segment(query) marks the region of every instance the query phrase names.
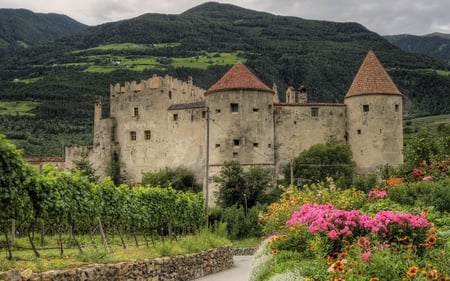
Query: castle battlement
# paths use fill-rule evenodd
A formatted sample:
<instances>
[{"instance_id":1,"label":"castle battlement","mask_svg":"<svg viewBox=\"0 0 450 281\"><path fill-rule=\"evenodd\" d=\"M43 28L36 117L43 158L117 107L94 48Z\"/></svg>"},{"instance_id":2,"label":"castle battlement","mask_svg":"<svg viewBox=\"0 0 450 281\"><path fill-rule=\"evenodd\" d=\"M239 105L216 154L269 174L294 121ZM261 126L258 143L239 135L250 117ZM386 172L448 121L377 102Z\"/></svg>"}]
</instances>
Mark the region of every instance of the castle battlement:
<instances>
[{"instance_id":1,"label":"castle battlement","mask_svg":"<svg viewBox=\"0 0 450 281\"><path fill-rule=\"evenodd\" d=\"M125 82L123 86L118 83L114 85L110 85L110 93L111 97L115 97L116 95L125 94L137 93L145 91L147 89L151 90L155 90L160 89L161 91L166 90L171 92L178 93L192 97L196 97L202 100L204 95L205 90L199 87L193 85L193 81L192 77L188 77L188 81L183 81L172 77L168 75L164 77L158 76L155 74L147 80L141 80L139 83L135 81Z\"/></svg>"}]
</instances>

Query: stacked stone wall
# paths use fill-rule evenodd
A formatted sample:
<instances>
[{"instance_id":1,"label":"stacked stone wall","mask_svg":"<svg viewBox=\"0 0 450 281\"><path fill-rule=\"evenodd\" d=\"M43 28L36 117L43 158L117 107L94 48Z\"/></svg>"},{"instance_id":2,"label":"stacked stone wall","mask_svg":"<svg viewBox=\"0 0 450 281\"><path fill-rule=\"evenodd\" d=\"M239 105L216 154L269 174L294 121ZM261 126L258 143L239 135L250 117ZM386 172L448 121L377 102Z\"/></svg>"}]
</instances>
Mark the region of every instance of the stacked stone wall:
<instances>
[{"instance_id":1,"label":"stacked stone wall","mask_svg":"<svg viewBox=\"0 0 450 281\"><path fill-rule=\"evenodd\" d=\"M182 281L193 280L206 275L230 268L233 264L233 249L229 247L222 247L198 253L171 257L158 258L150 260L139 260L110 264L96 264L78 268L63 270L55 270L39 273L34 273L29 270L13 270L0 273L0 280L11 281L123 281L133 280L148 281Z\"/></svg>"}]
</instances>

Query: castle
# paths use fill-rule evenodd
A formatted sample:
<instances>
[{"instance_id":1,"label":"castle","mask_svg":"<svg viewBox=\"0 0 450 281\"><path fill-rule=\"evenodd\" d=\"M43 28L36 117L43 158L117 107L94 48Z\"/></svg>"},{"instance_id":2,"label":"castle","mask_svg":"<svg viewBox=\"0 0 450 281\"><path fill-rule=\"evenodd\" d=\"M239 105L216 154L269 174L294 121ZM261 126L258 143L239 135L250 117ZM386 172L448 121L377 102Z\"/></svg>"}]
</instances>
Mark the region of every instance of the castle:
<instances>
[{"instance_id":1,"label":"castle","mask_svg":"<svg viewBox=\"0 0 450 281\"><path fill-rule=\"evenodd\" d=\"M129 182L140 182L143 174L168 167L183 166L194 172L200 182L208 172L209 185L213 185L212 176L219 173L225 161L238 160L242 166L259 165L274 169L274 178L279 176L284 166L302 151L315 144L334 140L349 143L358 172L374 171L378 166L388 164L394 166L403 163L402 95L371 50L362 63L345 97L344 103L308 103L305 88L287 88L285 103L280 102L276 86L270 88L262 82L242 63L237 63L218 81L206 91L194 85L192 78L185 82L169 77L154 76L145 81L110 85L110 108L109 117L103 118L101 100L95 103L94 141L92 148L66 149L66 164L74 159L80 150L86 150L94 167L101 176L105 176L105 166L115 159L124 164Z\"/></svg>"}]
</instances>

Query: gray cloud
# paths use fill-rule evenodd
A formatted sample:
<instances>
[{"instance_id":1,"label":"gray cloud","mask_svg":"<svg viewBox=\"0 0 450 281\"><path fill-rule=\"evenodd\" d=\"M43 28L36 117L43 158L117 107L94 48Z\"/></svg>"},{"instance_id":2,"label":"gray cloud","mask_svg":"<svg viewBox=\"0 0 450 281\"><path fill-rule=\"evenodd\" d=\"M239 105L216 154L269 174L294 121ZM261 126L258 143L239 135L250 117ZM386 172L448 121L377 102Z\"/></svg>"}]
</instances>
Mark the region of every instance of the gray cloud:
<instances>
[{"instance_id":1,"label":"gray cloud","mask_svg":"<svg viewBox=\"0 0 450 281\"><path fill-rule=\"evenodd\" d=\"M316 0L227 0L225 2L250 9L267 12L279 15L294 16L310 19L325 20L341 22L356 22L360 23L369 29L382 35L407 33L420 35L435 32L450 33L450 1L445 0ZM53 12L65 14L83 23L92 25L132 18L147 13L156 13L179 14L205 1L193 0L176 0L156 2L152 1L130 0L46 0L35 1L23 0L0 0L0 8L24 8L43 13Z\"/></svg>"}]
</instances>

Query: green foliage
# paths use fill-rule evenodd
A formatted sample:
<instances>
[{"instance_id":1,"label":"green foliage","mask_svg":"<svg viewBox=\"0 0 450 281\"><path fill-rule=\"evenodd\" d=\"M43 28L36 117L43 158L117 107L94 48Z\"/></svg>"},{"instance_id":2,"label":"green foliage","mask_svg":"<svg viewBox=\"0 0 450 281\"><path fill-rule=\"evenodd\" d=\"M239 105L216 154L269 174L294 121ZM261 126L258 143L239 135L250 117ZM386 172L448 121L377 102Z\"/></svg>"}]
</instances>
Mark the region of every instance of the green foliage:
<instances>
[{"instance_id":1,"label":"green foliage","mask_svg":"<svg viewBox=\"0 0 450 281\"><path fill-rule=\"evenodd\" d=\"M267 190L272 186L272 171L259 166L251 166L248 171L244 172L243 168L238 161L225 161L219 175L214 177L214 181L218 184L218 190L216 194L218 206L229 207L235 205L243 207L246 210L255 205L258 201L260 202L264 200L265 192Z\"/></svg>"},{"instance_id":2,"label":"green foliage","mask_svg":"<svg viewBox=\"0 0 450 281\"><path fill-rule=\"evenodd\" d=\"M118 233L124 248L126 247L122 233L127 233L133 236L140 235L157 235L174 237L180 234L194 233L203 225L204 217L204 199L202 193L183 192L169 188L146 187L138 186L131 188L124 184L116 186L110 177L98 184L92 182L82 171L62 172L51 166L44 166L41 173L35 174L30 166L23 162L21 153L0 134L0 206L2 210L0 214L0 227L8 238L11 227L11 220L15 220L16 224L26 231L29 236L29 240L36 256L40 256L39 252L33 241L34 234L39 225L42 239L46 231L58 235L58 246L62 257L65 248L73 244L78 246L81 255L82 248L76 237L79 233L90 233L102 223L105 233ZM12 243L7 239L7 246L10 258L12 258ZM62 238L65 232L70 234L68 241Z\"/></svg>"},{"instance_id":3,"label":"green foliage","mask_svg":"<svg viewBox=\"0 0 450 281\"><path fill-rule=\"evenodd\" d=\"M262 229L259 223L259 216L265 209L265 205L257 204L248 210L247 214L245 214L245 210L241 207L233 206L223 208L219 207L213 208L209 210L209 214L208 221L211 227L226 226L227 237L232 240L254 237L261 237L262 233Z\"/></svg>"},{"instance_id":4,"label":"green foliage","mask_svg":"<svg viewBox=\"0 0 450 281\"><path fill-rule=\"evenodd\" d=\"M444 177L449 170L445 168L450 152L450 135L447 126L443 125L439 130L432 131L428 128L423 128L416 134L410 137L406 142L404 150L404 163L399 167L393 171L393 174L403 177L410 181L415 181L418 177L413 174L415 169L420 169L424 174L424 176L431 176L436 179Z\"/></svg>"},{"instance_id":5,"label":"green foliage","mask_svg":"<svg viewBox=\"0 0 450 281\"><path fill-rule=\"evenodd\" d=\"M172 168L167 167L157 172L153 172L145 173L142 178L142 184L145 185L167 187L171 187L177 190L197 192L200 192L202 189L201 185L196 182L195 175L190 171L186 168L182 167Z\"/></svg>"},{"instance_id":6,"label":"green foliage","mask_svg":"<svg viewBox=\"0 0 450 281\"><path fill-rule=\"evenodd\" d=\"M298 156L293 159L292 163L284 167L284 176L287 181L290 179L290 165L293 164L293 173L295 179L301 179L312 182L326 182L327 178L331 177L343 187L346 187L350 185L353 175L353 169L355 165L353 161L350 146L346 144L335 142L329 142L325 144L317 144L312 146L308 149L301 152Z\"/></svg>"},{"instance_id":7,"label":"green foliage","mask_svg":"<svg viewBox=\"0 0 450 281\"><path fill-rule=\"evenodd\" d=\"M377 185L378 181L378 175L374 173L370 173L368 174L358 174L354 176L352 182L352 186L359 190L363 191L367 193L371 190Z\"/></svg>"},{"instance_id":8,"label":"green foliage","mask_svg":"<svg viewBox=\"0 0 450 281\"><path fill-rule=\"evenodd\" d=\"M388 189L388 195L391 200L400 204L414 206L422 206L425 208L431 207L440 212L450 212L450 207L448 203L450 200L450 189L448 188L450 185L450 178L448 177L444 179L436 181L421 181L407 185L393 186Z\"/></svg>"},{"instance_id":9,"label":"green foliage","mask_svg":"<svg viewBox=\"0 0 450 281\"><path fill-rule=\"evenodd\" d=\"M120 161L119 157L118 157L117 153L114 153L112 159L108 164L106 170L107 168L107 175L110 176L115 185L119 185L126 182L126 168L124 163Z\"/></svg>"},{"instance_id":10,"label":"green foliage","mask_svg":"<svg viewBox=\"0 0 450 281\"><path fill-rule=\"evenodd\" d=\"M96 172L92 165L92 163L87 159L87 155L83 154L79 160L75 160L74 163L75 166L74 171L79 171L82 175L87 177L91 182L97 182L99 178L100 177L96 176Z\"/></svg>"}]
</instances>

